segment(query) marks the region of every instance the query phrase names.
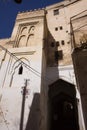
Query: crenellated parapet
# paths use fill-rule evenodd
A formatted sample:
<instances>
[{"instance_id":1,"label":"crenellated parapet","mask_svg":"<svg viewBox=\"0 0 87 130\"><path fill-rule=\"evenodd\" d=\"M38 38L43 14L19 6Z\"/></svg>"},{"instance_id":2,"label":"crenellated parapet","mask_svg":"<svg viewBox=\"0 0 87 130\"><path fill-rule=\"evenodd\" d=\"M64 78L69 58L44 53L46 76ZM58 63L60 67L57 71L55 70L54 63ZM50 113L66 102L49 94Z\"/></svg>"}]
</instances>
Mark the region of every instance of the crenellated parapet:
<instances>
[{"instance_id":1,"label":"crenellated parapet","mask_svg":"<svg viewBox=\"0 0 87 130\"><path fill-rule=\"evenodd\" d=\"M43 17L45 13L45 9L44 8L42 9L36 9L28 11L23 12L19 12L17 16L16 21L25 20L25 19L29 19L37 17Z\"/></svg>"}]
</instances>

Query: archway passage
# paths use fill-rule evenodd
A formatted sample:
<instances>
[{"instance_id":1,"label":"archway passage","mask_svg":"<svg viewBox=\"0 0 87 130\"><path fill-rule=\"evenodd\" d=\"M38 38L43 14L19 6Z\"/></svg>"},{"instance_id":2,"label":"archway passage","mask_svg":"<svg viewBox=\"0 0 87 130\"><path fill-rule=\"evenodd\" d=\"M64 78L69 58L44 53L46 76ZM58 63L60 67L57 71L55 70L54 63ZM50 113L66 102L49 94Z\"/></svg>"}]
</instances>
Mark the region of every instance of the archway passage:
<instances>
[{"instance_id":1,"label":"archway passage","mask_svg":"<svg viewBox=\"0 0 87 130\"><path fill-rule=\"evenodd\" d=\"M49 114L49 129L52 130L79 130L78 119L78 113L77 109L76 94L75 87L74 85L67 82L63 80L59 79L59 80L49 86L49 93L48 91L49 97L49 110L48 108Z\"/></svg>"}]
</instances>

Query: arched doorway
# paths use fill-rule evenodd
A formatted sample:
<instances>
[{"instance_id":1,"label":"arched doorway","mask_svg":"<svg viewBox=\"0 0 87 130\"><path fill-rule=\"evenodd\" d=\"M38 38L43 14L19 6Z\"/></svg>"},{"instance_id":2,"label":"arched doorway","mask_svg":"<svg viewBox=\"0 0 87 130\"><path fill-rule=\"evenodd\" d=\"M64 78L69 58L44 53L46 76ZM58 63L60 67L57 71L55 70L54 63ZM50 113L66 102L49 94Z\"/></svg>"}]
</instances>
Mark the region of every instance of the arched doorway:
<instances>
[{"instance_id":1,"label":"arched doorway","mask_svg":"<svg viewBox=\"0 0 87 130\"><path fill-rule=\"evenodd\" d=\"M48 109L49 113L49 130L79 130L78 119L78 112L77 107L76 92L75 87L74 85L67 82L61 79L59 79L59 80L49 86L49 92L48 90L49 100L49 105Z\"/></svg>"}]
</instances>

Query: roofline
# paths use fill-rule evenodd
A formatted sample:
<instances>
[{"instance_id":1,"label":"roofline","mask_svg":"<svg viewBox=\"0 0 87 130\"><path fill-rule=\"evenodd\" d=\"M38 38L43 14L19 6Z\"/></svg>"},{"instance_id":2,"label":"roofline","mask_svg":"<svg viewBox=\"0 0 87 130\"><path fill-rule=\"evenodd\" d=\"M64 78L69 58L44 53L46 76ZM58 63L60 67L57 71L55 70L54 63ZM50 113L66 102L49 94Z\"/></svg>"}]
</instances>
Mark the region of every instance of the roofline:
<instances>
[{"instance_id":1,"label":"roofline","mask_svg":"<svg viewBox=\"0 0 87 130\"><path fill-rule=\"evenodd\" d=\"M80 0L67 0L60 2L47 6L46 5L46 10L49 10L54 8L58 8L65 7L77 2L82 1Z\"/></svg>"}]
</instances>

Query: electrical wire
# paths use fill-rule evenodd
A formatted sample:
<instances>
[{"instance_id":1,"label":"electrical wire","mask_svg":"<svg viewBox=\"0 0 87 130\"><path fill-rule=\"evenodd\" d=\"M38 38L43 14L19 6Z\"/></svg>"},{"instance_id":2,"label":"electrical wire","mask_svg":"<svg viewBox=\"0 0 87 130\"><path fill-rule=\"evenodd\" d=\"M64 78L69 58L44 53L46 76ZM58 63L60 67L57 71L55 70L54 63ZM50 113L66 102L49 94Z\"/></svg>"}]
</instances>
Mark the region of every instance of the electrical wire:
<instances>
[{"instance_id":1,"label":"electrical wire","mask_svg":"<svg viewBox=\"0 0 87 130\"><path fill-rule=\"evenodd\" d=\"M54 81L46 76L42 76L40 72L39 72L29 65L27 64L17 57L12 53L9 51L4 47L0 45L0 49L1 48L4 50L16 60L18 60L18 61L22 63L20 64L22 64L33 73L37 76L46 80L52 81Z\"/></svg>"}]
</instances>

